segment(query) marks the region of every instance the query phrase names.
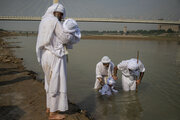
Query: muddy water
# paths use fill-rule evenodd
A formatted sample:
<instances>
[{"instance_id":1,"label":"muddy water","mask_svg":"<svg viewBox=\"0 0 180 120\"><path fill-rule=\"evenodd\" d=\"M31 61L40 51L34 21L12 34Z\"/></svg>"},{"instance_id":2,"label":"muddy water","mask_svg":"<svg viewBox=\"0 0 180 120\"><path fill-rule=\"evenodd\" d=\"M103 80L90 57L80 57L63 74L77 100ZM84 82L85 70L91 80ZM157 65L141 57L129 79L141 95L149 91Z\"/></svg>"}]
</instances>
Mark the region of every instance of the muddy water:
<instances>
[{"instance_id":1,"label":"muddy water","mask_svg":"<svg viewBox=\"0 0 180 120\"><path fill-rule=\"evenodd\" d=\"M81 40L79 44L75 45L73 50L69 50L68 73L68 97L82 108L87 110L98 120L153 120L160 120L164 119L169 120L179 120L180 118L180 73L180 43L176 41L134 40ZM93 90L95 79L95 67L97 63L105 55L109 56L116 65L121 61L135 57L138 49L140 52L140 59L146 67L146 71L142 82L139 88L138 93L130 92L123 92L121 85L121 74L122 73L118 72L119 79L116 86L120 92L115 95L110 97L104 96L100 96L97 92ZM36 37L25 37L22 36L14 38L7 38L8 42L15 46L19 46L22 48L13 48L13 49L18 57L24 57L24 65L29 69L33 70L39 74L39 79L43 79L43 74L41 68L37 62L35 51Z\"/></svg>"}]
</instances>

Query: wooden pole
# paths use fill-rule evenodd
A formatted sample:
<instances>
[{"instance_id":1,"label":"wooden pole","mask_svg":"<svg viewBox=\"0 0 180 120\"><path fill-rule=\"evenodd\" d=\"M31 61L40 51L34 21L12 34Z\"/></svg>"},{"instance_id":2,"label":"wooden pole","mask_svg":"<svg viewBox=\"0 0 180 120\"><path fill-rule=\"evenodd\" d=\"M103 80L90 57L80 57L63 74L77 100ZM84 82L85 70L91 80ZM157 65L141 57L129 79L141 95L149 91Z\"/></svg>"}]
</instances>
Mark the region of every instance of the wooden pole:
<instances>
[{"instance_id":1,"label":"wooden pole","mask_svg":"<svg viewBox=\"0 0 180 120\"><path fill-rule=\"evenodd\" d=\"M58 0L53 0L53 4L58 3L60 1Z\"/></svg>"},{"instance_id":2,"label":"wooden pole","mask_svg":"<svg viewBox=\"0 0 180 120\"><path fill-rule=\"evenodd\" d=\"M139 61L139 49L137 52L137 65Z\"/></svg>"}]
</instances>

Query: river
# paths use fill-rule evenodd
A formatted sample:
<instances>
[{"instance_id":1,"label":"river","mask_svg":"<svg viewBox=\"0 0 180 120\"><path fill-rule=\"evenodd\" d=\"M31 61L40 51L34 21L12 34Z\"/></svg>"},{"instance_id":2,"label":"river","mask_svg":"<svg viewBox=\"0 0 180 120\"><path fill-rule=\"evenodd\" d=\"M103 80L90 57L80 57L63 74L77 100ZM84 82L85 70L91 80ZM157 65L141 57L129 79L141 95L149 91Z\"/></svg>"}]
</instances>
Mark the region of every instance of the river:
<instances>
[{"instance_id":1,"label":"river","mask_svg":"<svg viewBox=\"0 0 180 120\"><path fill-rule=\"evenodd\" d=\"M69 50L68 61L68 96L70 100L77 104L83 109L87 110L95 119L100 120L169 120L180 120L180 51L180 43L177 41L167 41L163 40L159 41L153 40L86 40L84 39L74 46L73 50ZM119 80L117 81L116 86L119 91L118 93L114 95L109 97L105 96L100 96L93 88L95 81L95 69L96 65L101 59L105 55L109 56L115 65L124 60L132 58L136 58L136 54L139 49L140 55L140 59L145 66L146 69L144 77L141 84L138 89L138 93L132 92L123 92L121 85L121 74L118 70L118 76ZM13 46L20 46L20 48L13 48L15 55L24 59L24 64L27 69L32 70L38 73L38 79L43 80L43 73L40 66L37 62L35 51L36 36L20 36L16 37L9 37L5 39Z\"/></svg>"}]
</instances>

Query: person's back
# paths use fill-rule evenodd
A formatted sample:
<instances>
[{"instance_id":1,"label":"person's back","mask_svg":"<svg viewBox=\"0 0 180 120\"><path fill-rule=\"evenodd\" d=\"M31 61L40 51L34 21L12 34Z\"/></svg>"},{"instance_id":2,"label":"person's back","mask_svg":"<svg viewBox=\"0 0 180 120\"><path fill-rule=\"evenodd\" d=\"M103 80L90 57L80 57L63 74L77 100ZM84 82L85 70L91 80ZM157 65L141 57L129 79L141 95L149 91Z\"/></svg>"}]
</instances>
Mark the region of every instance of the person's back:
<instances>
[{"instance_id":1,"label":"person's back","mask_svg":"<svg viewBox=\"0 0 180 120\"><path fill-rule=\"evenodd\" d=\"M134 79L132 72L129 70L132 69L140 72L144 72L145 70L144 66L140 60L139 60L137 64L137 59L133 58L131 59L122 61L122 62L117 65L118 69L121 70L123 75L127 77L131 77L132 78L133 77ZM133 78L132 80L134 80Z\"/></svg>"}]
</instances>

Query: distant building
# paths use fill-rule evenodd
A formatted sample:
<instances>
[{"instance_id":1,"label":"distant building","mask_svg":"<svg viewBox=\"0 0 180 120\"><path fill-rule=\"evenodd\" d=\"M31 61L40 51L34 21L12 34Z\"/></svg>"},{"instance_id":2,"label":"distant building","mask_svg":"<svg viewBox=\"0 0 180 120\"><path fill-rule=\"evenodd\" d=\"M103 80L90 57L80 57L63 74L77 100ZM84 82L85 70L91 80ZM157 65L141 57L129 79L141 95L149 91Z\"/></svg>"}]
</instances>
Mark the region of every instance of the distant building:
<instances>
[{"instance_id":1,"label":"distant building","mask_svg":"<svg viewBox=\"0 0 180 120\"><path fill-rule=\"evenodd\" d=\"M170 29L175 32L180 32L180 25L171 25L165 24L162 24L158 25L158 30L163 30L168 31L168 29Z\"/></svg>"},{"instance_id":2,"label":"distant building","mask_svg":"<svg viewBox=\"0 0 180 120\"><path fill-rule=\"evenodd\" d=\"M123 35L126 35L127 33L127 26L124 26L123 31Z\"/></svg>"}]
</instances>

